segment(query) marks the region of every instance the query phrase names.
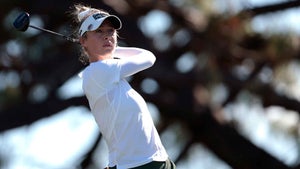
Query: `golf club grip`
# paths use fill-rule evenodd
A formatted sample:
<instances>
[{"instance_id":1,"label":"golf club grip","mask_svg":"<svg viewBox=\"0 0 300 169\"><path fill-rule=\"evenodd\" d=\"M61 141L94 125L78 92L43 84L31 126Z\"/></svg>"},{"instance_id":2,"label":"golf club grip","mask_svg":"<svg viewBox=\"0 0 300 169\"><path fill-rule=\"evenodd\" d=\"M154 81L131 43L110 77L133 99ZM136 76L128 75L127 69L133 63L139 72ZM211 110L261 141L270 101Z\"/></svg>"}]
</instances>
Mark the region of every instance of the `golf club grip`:
<instances>
[{"instance_id":1,"label":"golf club grip","mask_svg":"<svg viewBox=\"0 0 300 169\"><path fill-rule=\"evenodd\" d=\"M67 40L75 43L79 43L79 41L78 40L67 36L56 32L41 28L33 25L29 25L29 27L42 31L55 35L62 37Z\"/></svg>"}]
</instances>

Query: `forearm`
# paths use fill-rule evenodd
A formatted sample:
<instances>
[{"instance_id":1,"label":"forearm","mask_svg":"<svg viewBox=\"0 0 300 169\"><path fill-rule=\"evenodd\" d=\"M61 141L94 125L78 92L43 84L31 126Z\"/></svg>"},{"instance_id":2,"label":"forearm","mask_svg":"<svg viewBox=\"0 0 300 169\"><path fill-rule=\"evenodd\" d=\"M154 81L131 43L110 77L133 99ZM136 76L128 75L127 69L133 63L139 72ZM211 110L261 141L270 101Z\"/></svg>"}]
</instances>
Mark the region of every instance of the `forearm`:
<instances>
[{"instance_id":1,"label":"forearm","mask_svg":"<svg viewBox=\"0 0 300 169\"><path fill-rule=\"evenodd\" d=\"M153 55L151 52L144 49L133 47L117 47L114 53L114 57L120 58L131 57L137 55L147 54L146 55L146 56L150 54L149 53Z\"/></svg>"},{"instance_id":2,"label":"forearm","mask_svg":"<svg viewBox=\"0 0 300 169\"><path fill-rule=\"evenodd\" d=\"M140 53L141 53L141 49L137 48L129 47L118 47L115 49L114 56L119 58L133 56L131 55L136 55Z\"/></svg>"},{"instance_id":3,"label":"forearm","mask_svg":"<svg viewBox=\"0 0 300 169\"><path fill-rule=\"evenodd\" d=\"M124 77L129 76L143 70L148 68L152 66L154 63L156 59L152 52L149 51L144 49L129 47L118 47L115 52L114 57L117 57L121 59L120 61L121 65L121 76Z\"/></svg>"}]
</instances>

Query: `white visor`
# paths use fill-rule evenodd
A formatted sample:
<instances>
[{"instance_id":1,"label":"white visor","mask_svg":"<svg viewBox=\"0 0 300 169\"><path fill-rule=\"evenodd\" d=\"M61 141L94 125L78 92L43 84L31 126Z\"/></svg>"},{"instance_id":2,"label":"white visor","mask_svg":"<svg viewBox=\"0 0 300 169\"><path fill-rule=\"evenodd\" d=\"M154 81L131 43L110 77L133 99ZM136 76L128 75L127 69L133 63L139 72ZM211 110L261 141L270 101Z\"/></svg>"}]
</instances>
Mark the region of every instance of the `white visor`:
<instances>
[{"instance_id":1,"label":"white visor","mask_svg":"<svg viewBox=\"0 0 300 169\"><path fill-rule=\"evenodd\" d=\"M113 15L109 15L104 13L97 13L92 15L88 17L87 17L81 25L79 31L80 36L81 36L88 31L93 31L99 28L99 27L103 22L104 20L108 19L116 30L121 29L122 25L121 21L120 20L117 16Z\"/></svg>"}]
</instances>

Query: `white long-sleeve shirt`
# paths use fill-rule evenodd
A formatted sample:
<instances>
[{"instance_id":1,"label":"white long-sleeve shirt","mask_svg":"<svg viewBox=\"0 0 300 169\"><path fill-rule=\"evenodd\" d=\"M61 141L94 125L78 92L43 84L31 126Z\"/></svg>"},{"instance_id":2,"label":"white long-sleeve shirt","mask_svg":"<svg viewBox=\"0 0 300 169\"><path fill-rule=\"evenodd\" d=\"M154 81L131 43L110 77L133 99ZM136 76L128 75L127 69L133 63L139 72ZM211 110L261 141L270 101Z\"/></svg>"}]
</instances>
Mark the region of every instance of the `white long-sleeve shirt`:
<instances>
[{"instance_id":1,"label":"white long-sleeve shirt","mask_svg":"<svg viewBox=\"0 0 300 169\"><path fill-rule=\"evenodd\" d=\"M150 67L155 63L155 57L151 52L137 48L117 48L115 55L121 59L107 59L91 63L82 73L83 83L82 87L88 99L91 110L108 146L109 152L109 166L117 166L117 169L126 169L142 165L152 161L165 161L168 157L164 147L162 144L151 117L150 113L144 100L129 84L125 79L125 78Z\"/></svg>"}]
</instances>

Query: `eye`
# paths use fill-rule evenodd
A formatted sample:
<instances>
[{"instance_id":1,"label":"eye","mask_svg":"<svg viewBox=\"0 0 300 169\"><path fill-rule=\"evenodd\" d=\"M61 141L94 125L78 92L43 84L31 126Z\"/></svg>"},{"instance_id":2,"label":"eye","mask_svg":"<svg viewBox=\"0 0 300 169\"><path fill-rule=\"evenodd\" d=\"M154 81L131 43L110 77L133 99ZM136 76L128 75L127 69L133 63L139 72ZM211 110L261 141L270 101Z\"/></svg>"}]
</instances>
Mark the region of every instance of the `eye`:
<instances>
[{"instance_id":1,"label":"eye","mask_svg":"<svg viewBox=\"0 0 300 169\"><path fill-rule=\"evenodd\" d=\"M97 29L96 31L97 33L101 33L104 32L100 29Z\"/></svg>"},{"instance_id":2,"label":"eye","mask_svg":"<svg viewBox=\"0 0 300 169\"><path fill-rule=\"evenodd\" d=\"M112 28L107 30L107 34L112 35L114 34L115 30Z\"/></svg>"}]
</instances>

